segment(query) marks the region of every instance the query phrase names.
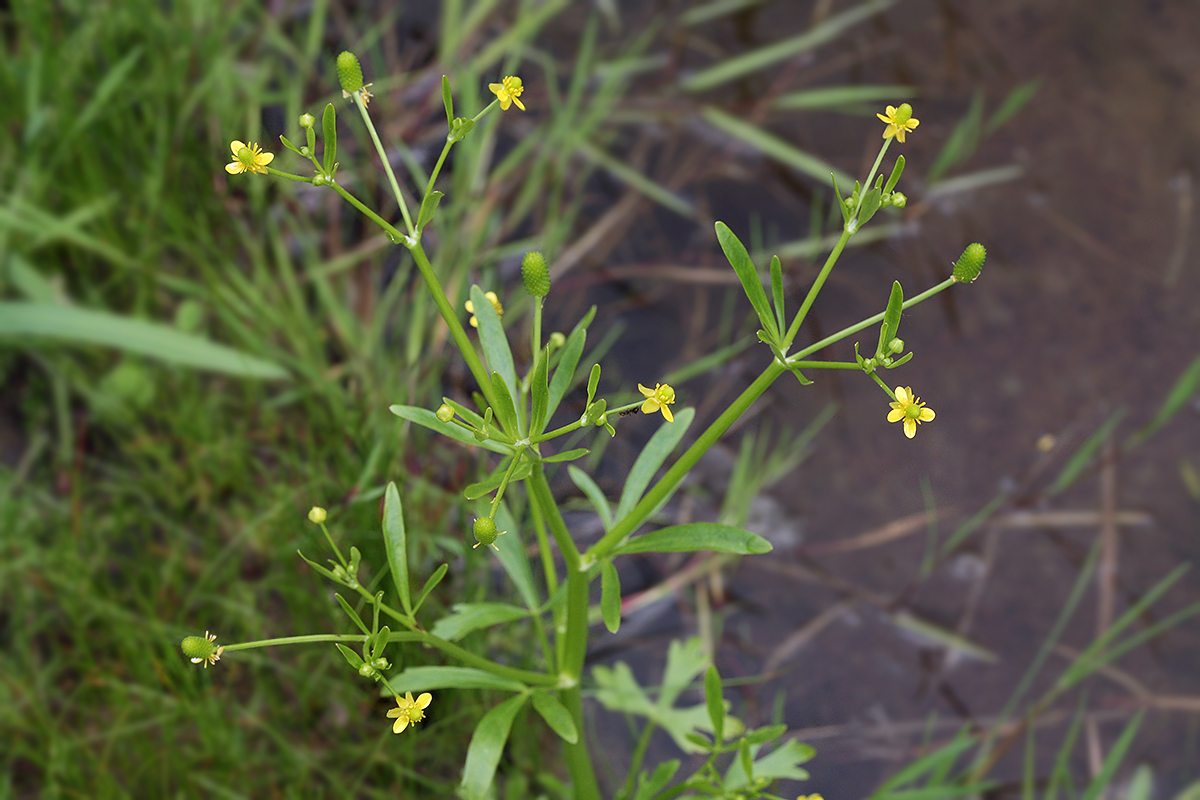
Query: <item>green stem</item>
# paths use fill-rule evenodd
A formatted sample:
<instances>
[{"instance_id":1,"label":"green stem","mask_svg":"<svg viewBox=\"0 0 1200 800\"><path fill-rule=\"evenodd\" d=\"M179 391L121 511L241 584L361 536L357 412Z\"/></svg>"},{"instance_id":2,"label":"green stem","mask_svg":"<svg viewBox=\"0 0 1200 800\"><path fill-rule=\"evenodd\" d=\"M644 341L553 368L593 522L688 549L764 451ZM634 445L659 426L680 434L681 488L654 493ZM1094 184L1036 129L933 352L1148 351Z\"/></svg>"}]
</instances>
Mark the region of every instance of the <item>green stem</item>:
<instances>
[{"instance_id":1,"label":"green stem","mask_svg":"<svg viewBox=\"0 0 1200 800\"><path fill-rule=\"evenodd\" d=\"M861 369L856 362L805 361L800 361L788 360L789 367L804 369L832 369L855 370Z\"/></svg>"},{"instance_id":2,"label":"green stem","mask_svg":"<svg viewBox=\"0 0 1200 800\"><path fill-rule=\"evenodd\" d=\"M699 459L766 390L787 368L774 359L764 371L701 435L696 441L645 495L626 517L616 523L613 528L583 555L584 563L590 566L609 553L627 536L632 533L682 480Z\"/></svg>"},{"instance_id":3,"label":"green stem","mask_svg":"<svg viewBox=\"0 0 1200 800\"><path fill-rule=\"evenodd\" d=\"M811 287L783 340L781 348L785 351L790 346L833 267L840 256L853 232L844 229L841 235L828 257L821 271Z\"/></svg>"},{"instance_id":4,"label":"green stem","mask_svg":"<svg viewBox=\"0 0 1200 800\"><path fill-rule=\"evenodd\" d=\"M885 311L863 320L807 347L789 357L787 361L789 366L806 356L816 352L867 327L880 322L884 319ZM955 278L949 278L941 283L907 300L902 304L901 308L906 309L919 303L943 291L956 283Z\"/></svg>"},{"instance_id":5,"label":"green stem","mask_svg":"<svg viewBox=\"0 0 1200 800\"><path fill-rule=\"evenodd\" d=\"M574 797L583 800L600 800L599 789L587 743L582 708L582 673L585 660L589 626L589 574L571 537L546 479L543 464L535 464L529 480L530 498L544 518L564 557L567 585L567 611L564 630L560 632L560 646L559 671L560 699L571 714L579 734L577 742L566 746L567 765L572 778Z\"/></svg>"},{"instance_id":6,"label":"green stem","mask_svg":"<svg viewBox=\"0 0 1200 800\"><path fill-rule=\"evenodd\" d=\"M417 233L393 170L390 164L390 160L383 146L359 93L354 92L354 101L359 110L380 158L394 195L396 198L410 236L416 240Z\"/></svg>"}]
</instances>

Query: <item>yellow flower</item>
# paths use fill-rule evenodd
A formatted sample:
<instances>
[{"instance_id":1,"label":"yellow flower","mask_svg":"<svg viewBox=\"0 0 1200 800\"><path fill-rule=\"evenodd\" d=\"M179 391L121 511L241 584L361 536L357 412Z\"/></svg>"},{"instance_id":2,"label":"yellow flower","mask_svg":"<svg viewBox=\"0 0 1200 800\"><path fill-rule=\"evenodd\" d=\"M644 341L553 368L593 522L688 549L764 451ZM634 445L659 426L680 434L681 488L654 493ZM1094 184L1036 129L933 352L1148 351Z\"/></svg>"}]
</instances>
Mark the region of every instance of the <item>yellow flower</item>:
<instances>
[{"instance_id":1,"label":"yellow flower","mask_svg":"<svg viewBox=\"0 0 1200 800\"><path fill-rule=\"evenodd\" d=\"M637 389L647 398L641 407L641 412L651 414L659 410L668 422L673 422L673 416L668 406L675 403L675 391L669 384L657 384L653 390L639 384Z\"/></svg>"},{"instance_id":2,"label":"yellow flower","mask_svg":"<svg viewBox=\"0 0 1200 800\"><path fill-rule=\"evenodd\" d=\"M911 388L897 387L895 391L896 401L890 404L892 409L889 413L887 418L888 422L897 422L903 420L904 433L910 439L915 436L917 424L932 421L935 417L935 413L932 409L925 407L913 393Z\"/></svg>"},{"instance_id":3,"label":"yellow flower","mask_svg":"<svg viewBox=\"0 0 1200 800\"><path fill-rule=\"evenodd\" d=\"M884 114L877 114L878 118L888 124L883 134L884 140L893 136L900 142L904 144L906 133L916 129L920 121L912 117L912 109L909 104L905 103L898 108L888 105Z\"/></svg>"},{"instance_id":4,"label":"yellow flower","mask_svg":"<svg viewBox=\"0 0 1200 800\"><path fill-rule=\"evenodd\" d=\"M192 663L197 664L203 663L205 668L210 664L214 664L218 662L225 646L213 646L217 636L206 631L205 637L192 636L186 637L182 642L181 648L185 654L189 656Z\"/></svg>"},{"instance_id":5,"label":"yellow flower","mask_svg":"<svg viewBox=\"0 0 1200 800\"><path fill-rule=\"evenodd\" d=\"M398 734L405 730L410 724L414 724L424 719L424 709L429 706L432 698L430 692L421 693L414 701L411 692L406 692L405 697L395 696L398 708L387 711L387 717L397 719L393 725L393 732Z\"/></svg>"},{"instance_id":6,"label":"yellow flower","mask_svg":"<svg viewBox=\"0 0 1200 800\"><path fill-rule=\"evenodd\" d=\"M488 291L484 296L490 301L498 316L502 316L503 312L503 308L495 292ZM465 304L465 308L468 313L474 314L474 306L472 301L468 300ZM469 322L472 327L478 328L478 320L476 316L471 316Z\"/></svg>"},{"instance_id":7,"label":"yellow flower","mask_svg":"<svg viewBox=\"0 0 1200 800\"><path fill-rule=\"evenodd\" d=\"M498 97L502 110L508 110L511 104L515 104L520 110L526 110L519 98L523 91L523 82L518 76L507 76L499 83L489 84L489 89Z\"/></svg>"},{"instance_id":8,"label":"yellow flower","mask_svg":"<svg viewBox=\"0 0 1200 800\"><path fill-rule=\"evenodd\" d=\"M267 165L272 162L275 154L262 151L257 144L253 143L248 145L238 140L233 140L230 145L234 160L225 167L226 171L231 174L239 174L245 172L267 174Z\"/></svg>"}]
</instances>

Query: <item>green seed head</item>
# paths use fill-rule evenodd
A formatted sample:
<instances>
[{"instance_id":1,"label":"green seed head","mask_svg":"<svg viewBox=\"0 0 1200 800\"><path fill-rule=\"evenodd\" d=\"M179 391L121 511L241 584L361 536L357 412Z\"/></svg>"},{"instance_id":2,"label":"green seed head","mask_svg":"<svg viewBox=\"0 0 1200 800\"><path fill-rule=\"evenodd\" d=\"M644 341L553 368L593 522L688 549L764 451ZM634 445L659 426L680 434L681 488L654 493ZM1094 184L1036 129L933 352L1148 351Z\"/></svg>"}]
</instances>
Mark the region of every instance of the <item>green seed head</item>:
<instances>
[{"instance_id":1,"label":"green seed head","mask_svg":"<svg viewBox=\"0 0 1200 800\"><path fill-rule=\"evenodd\" d=\"M986 257L986 250L982 244L972 243L965 249L953 268L953 276L956 281L967 283L973 282L979 276Z\"/></svg>"},{"instance_id":2,"label":"green seed head","mask_svg":"<svg viewBox=\"0 0 1200 800\"><path fill-rule=\"evenodd\" d=\"M343 51L336 59L336 70L343 91L349 95L362 89L364 85L364 79L360 63L356 56L348 51Z\"/></svg>"},{"instance_id":3,"label":"green seed head","mask_svg":"<svg viewBox=\"0 0 1200 800\"><path fill-rule=\"evenodd\" d=\"M476 519L473 526L473 531L474 537L479 545L488 546L494 543L499 534L497 526L494 520L490 517L484 516Z\"/></svg>"},{"instance_id":4,"label":"green seed head","mask_svg":"<svg viewBox=\"0 0 1200 800\"><path fill-rule=\"evenodd\" d=\"M545 256L541 252L531 251L525 254L522 260L522 276L526 290L532 295L538 297L545 297L548 293L550 286L550 274Z\"/></svg>"}]
</instances>

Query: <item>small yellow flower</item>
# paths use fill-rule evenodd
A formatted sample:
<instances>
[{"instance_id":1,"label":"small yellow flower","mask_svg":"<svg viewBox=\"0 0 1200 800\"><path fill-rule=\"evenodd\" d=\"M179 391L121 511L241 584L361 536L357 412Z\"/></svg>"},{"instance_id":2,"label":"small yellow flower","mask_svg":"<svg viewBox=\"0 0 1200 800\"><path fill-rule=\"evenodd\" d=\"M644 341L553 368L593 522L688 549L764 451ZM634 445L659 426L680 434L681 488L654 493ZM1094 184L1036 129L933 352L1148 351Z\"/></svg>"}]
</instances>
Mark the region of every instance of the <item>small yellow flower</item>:
<instances>
[{"instance_id":1,"label":"small yellow flower","mask_svg":"<svg viewBox=\"0 0 1200 800\"><path fill-rule=\"evenodd\" d=\"M387 717L397 719L393 725L393 732L398 734L405 730L410 724L414 724L424 719L424 709L428 707L432 698L431 694L427 692L420 694L414 701L411 692L406 692L405 697L395 696L398 708L387 711Z\"/></svg>"},{"instance_id":2,"label":"small yellow flower","mask_svg":"<svg viewBox=\"0 0 1200 800\"><path fill-rule=\"evenodd\" d=\"M669 384L657 384L653 390L639 384L637 389L647 398L641 407L641 412L651 414L659 410L668 422L673 422L673 416L668 406L675 403L675 391Z\"/></svg>"},{"instance_id":3,"label":"small yellow flower","mask_svg":"<svg viewBox=\"0 0 1200 800\"><path fill-rule=\"evenodd\" d=\"M315 524L323 523L327 518L327 513L325 509L321 507L313 506L308 515L308 519Z\"/></svg>"},{"instance_id":4,"label":"small yellow flower","mask_svg":"<svg viewBox=\"0 0 1200 800\"><path fill-rule=\"evenodd\" d=\"M213 646L217 636L206 631L205 637L191 636L184 638L181 646L184 653L190 656L191 663L198 664L203 663L205 668L210 664L217 664L225 646Z\"/></svg>"},{"instance_id":5,"label":"small yellow flower","mask_svg":"<svg viewBox=\"0 0 1200 800\"><path fill-rule=\"evenodd\" d=\"M810 795L802 795L797 798L797 800L823 800L822 795L818 794L812 794Z\"/></svg>"},{"instance_id":6,"label":"small yellow flower","mask_svg":"<svg viewBox=\"0 0 1200 800\"><path fill-rule=\"evenodd\" d=\"M897 387L895 391L896 401L890 404L892 409L889 413L887 418L888 422L897 422L903 420L903 427L905 435L910 439L915 436L917 424L932 421L935 417L935 413L932 409L925 407L913 393L911 388Z\"/></svg>"},{"instance_id":7,"label":"small yellow flower","mask_svg":"<svg viewBox=\"0 0 1200 800\"><path fill-rule=\"evenodd\" d=\"M353 93L343 90L343 97L349 99L356 95L361 97L364 107L368 107L370 99L374 96L368 90L373 84L368 83L363 85L360 89Z\"/></svg>"},{"instance_id":8,"label":"small yellow flower","mask_svg":"<svg viewBox=\"0 0 1200 800\"><path fill-rule=\"evenodd\" d=\"M489 89L498 97L502 110L508 110L511 104L515 104L522 111L526 110L519 98L523 92L523 82L518 76L507 76L499 83L489 84Z\"/></svg>"},{"instance_id":9,"label":"small yellow flower","mask_svg":"<svg viewBox=\"0 0 1200 800\"><path fill-rule=\"evenodd\" d=\"M909 104L905 103L898 108L888 105L884 114L877 114L878 118L887 124L882 138L886 139L895 136L899 142L904 143L906 134L916 128L920 121L912 117L912 109Z\"/></svg>"},{"instance_id":10,"label":"small yellow flower","mask_svg":"<svg viewBox=\"0 0 1200 800\"><path fill-rule=\"evenodd\" d=\"M237 140L233 140L230 145L234 160L224 167L229 174L238 174L246 172L267 174L267 165L271 163L274 157L273 153L263 152L256 143L246 144Z\"/></svg>"},{"instance_id":11,"label":"small yellow flower","mask_svg":"<svg viewBox=\"0 0 1200 800\"><path fill-rule=\"evenodd\" d=\"M503 308L495 292L488 291L484 296L490 301L498 316L503 316ZM474 313L474 306L472 301L468 300L465 304L465 308L467 312L472 314L469 321L470 325L475 328L478 328L478 320Z\"/></svg>"}]
</instances>

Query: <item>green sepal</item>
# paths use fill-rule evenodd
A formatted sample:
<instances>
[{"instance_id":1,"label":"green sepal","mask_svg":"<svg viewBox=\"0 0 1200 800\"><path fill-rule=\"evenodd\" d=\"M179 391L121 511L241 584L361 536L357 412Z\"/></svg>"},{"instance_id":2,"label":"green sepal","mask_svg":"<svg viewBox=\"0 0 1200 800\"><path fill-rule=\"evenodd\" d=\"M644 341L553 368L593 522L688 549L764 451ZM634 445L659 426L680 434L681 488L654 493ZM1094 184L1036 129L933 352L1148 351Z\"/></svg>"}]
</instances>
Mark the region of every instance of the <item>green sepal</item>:
<instances>
[{"instance_id":1,"label":"green sepal","mask_svg":"<svg viewBox=\"0 0 1200 800\"><path fill-rule=\"evenodd\" d=\"M444 193L438 190L432 190L423 200L418 215L416 226L418 232L422 231L425 226L431 221L439 206Z\"/></svg>"},{"instance_id":2,"label":"green sepal","mask_svg":"<svg viewBox=\"0 0 1200 800\"><path fill-rule=\"evenodd\" d=\"M597 425L603 424L601 421L606 413L607 407L607 399L601 398L588 406L585 412L585 417L588 424Z\"/></svg>"},{"instance_id":3,"label":"green sepal","mask_svg":"<svg viewBox=\"0 0 1200 800\"><path fill-rule=\"evenodd\" d=\"M883 324L881 328L879 344L877 355L885 356L889 355L888 350L889 345L897 335L902 313L904 300L902 288L898 281L894 280L887 307L885 311Z\"/></svg>"},{"instance_id":4,"label":"green sepal","mask_svg":"<svg viewBox=\"0 0 1200 800\"><path fill-rule=\"evenodd\" d=\"M610 633L615 633L619 630L621 619L621 592L618 572L610 559L601 566L601 610L604 623Z\"/></svg>"},{"instance_id":5,"label":"green sepal","mask_svg":"<svg viewBox=\"0 0 1200 800\"><path fill-rule=\"evenodd\" d=\"M504 430L514 435L519 435L516 410L508 384L499 372L492 372L491 376L493 392L497 402L493 408L498 419Z\"/></svg>"},{"instance_id":6,"label":"green sepal","mask_svg":"<svg viewBox=\"0 0 1200 800\"><path fill-rule=\"evenodd\" d=\"M443 579L448 571L448 564L442 563L426 582L419 595L413 605L413 610L414 614L419 610L428 596L433 590Z\"/></svg>"},{"instance_id":7,"label":"green sepal","mask_svg":"<svg viewBox=\"0 0 1200 800\"><path fill-rule=\"evenodd\" d=\"M773 255L770 264L770 272L772 291L776 320L776 330L781 332L786 330L785 310L784 305L785 301L784 296L781 262L777 255Z\"/></svg>"},{"instance_id":8,"label":"green sepal","mask_svg":"<svg viewBox=\"0 0 1200 800\"><path fill-rule=\"evenodd\" d=\"M860 226L864 225L872 218L879 208L881 200L882 194L880 189L877 187L870 190L864 195L860 204L859 219Z\"/></svg>"},{"instance_id":9,"label":"green sepal","mask_svg":"<svg viewBox=\"0 0 1200 800\"><path fill-rule=\"evenodd\" d=\"M453 103L450 84L448 76L442 75L442 97L446 113L448 129L452 128L454 117Z\"/></svg>"},{"instance_id":10,"label":"green sepal","mask_svg":"<svg viewBox=\"0 0 1200 800\"><path fill-rule=\"evenodd\" d=\"M890 176L882 191L885 195L891 193L898 182L905 168L905 160L903 155L900 155L897 160Z\"/></svg>"},{"instance_id":11,"label":"green sepal","mask_svg":"<svg viewBox=\"0 0 1200 800\"><path fill-rule=\"evenodd\" d=\"M336 166L337 140L336 115L335 108L332 103L328 103L325 108L323 116L323 171L328 176L332 176Z\"/></svg>"},{"instance_id":12,"label":"green sepal","mask_svg":"<svg viewBox=\"0 0 1200 800\"><path fill-rule=\"evenodd\" d=\"M768 332L760 329L756 333L758 339L765 344L776 346L778 344Z\"/></svg>"},{"instance_id":13,"label":"green sepal","mask_svg":"<svg viewBox=\"0 0 1200 800\"><path fill-rule=\"evenodd\" d=\"M552 730L561 738L572 745L578 742L578 732L573 719L567 708L550 692L543 690L535 690L532 695L532 704L534 708Z\"/></svg>"},{"instance_id":14,"label":"green sepal","mask_svg":"<svg viewBox=\"0 0 1200 800\"><path fill-rule=\"evenodd\" d=\"M302 154L301 153L300 149L295 146L286 136L280 135L280 139L282 144L288 149L298 154Z\"/></svg>"},{"instance_id":15,"label":"green sepal","mask_svg":"<svg viewBox=\"0 0 1200 800\"><path fill-rule=\"evenodd\" d=\"M349 604L340 594L335 592L335 599L345 612L366 636L370 636L371 632L354 609Z\"/></svg>"},{"instance_id":16,"label":"green sepal","mask_svg":"<svg viewBox=\"0 0 1200 800\"><path fill-rule=\"evenodd\" d=\"M724 740L724 726L726 714L721 680L717 668L710 664L706 671L704 684L706 705L709 717L713 727L714 744L720 746Z\"/></svg>"},{"instance_id":17,"label":"green sepal","mask_svg":"<svg viewBox=\"0 0 1200 800\"><path fill-rule=\"evenodd\" d=\"M578 448L566 451L539 459L543 463L554 463L574 460L588 454L589 450L586 448Z\"/></svg>"},{"instance_id":18,"label":"green sepal","mask_svg":"<svg viewBox=\"0 0 1200 800\"><path fill-rule=\"evenodd\" d=\"M717 222L715 226L717 238L727 259L737 275L745 293L758 316L763 328L777 341L780 335L760 278L747 250L733 232L722 222Z\"/></svg>"},{"instance_id":19,"label":"green sepal","mask_svg":"<svg viewBox=\"0 0 1200 800\"><path fill-rule=\"evenodd\" d=\"M541 351L529 381L529 389L532 401L529 431L529 436L536 436L542 433L546 423L549 403L549 385L548 366L551 355L548 344Z\"/></svg>"},{"instance_id":20,"label":"green sepal","mask_svg":"<svg viewBox=\"0 0 1200 800\"><path fill-rule=\"evenodd\" d=\"M411 619L413 611L411 602L408 565L406 532L401 499L395 483L390 481L386 488L382 526L387 557L393 581L403 608Z\"/></svg>"},{"instance_id":21,"label":"green sepal","mask_svg":"<svg viewBox=\"0 0 1200 800\"><path fill-rule=\"evenodd\" d=\"M339 643L335 643L335 647L339 650L349 664L357 671L365 664L364 659L351 649Z\"/></svg>"}]
</instances>

